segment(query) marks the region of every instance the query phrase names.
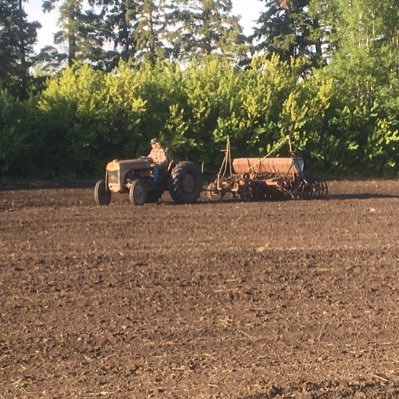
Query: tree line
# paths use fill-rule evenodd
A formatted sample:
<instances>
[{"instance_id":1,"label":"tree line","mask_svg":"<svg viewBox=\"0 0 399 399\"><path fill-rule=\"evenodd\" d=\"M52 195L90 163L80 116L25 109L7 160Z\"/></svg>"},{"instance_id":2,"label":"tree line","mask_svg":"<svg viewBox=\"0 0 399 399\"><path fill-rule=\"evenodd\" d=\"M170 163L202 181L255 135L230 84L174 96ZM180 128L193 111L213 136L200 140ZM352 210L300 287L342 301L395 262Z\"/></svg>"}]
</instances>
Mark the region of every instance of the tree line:
<instances>
[{"instance_id":1,"label":"tree line","mask_svg":"<svg viewBox=\"0 0 399 399\"><path fill-rule=\"evenodd\" d=\"M267 0L250 36L244 35L237 16L233 15L231 0L92 0L85 9L81 0L45 0L42 7L49 13L58 4L60 11L60 30L55 36L55 44L63 44L64 53L56 47L47 47L37 54L33 53L38 23L28 21L22 0L0 0L0 171L4 177L91 177L101 172L107 159L145 155L150 137L159 136L174 157L186 157L215 169L219 163L227 135L231 137L233 156L265 154L283 135L290 134L297 152L301 154L312 171L333 176L390 176L397 175L399 131L399 4L394 0L379 3L372 0Z\"/></svg>"}]
</instances>

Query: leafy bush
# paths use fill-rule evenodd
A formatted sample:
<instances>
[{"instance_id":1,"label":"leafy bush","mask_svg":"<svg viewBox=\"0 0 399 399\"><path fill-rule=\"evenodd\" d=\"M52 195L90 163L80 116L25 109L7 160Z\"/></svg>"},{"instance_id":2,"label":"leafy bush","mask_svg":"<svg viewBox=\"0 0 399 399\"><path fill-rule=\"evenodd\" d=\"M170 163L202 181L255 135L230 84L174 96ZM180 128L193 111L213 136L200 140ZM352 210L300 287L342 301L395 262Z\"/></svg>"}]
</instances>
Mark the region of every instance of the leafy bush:
<instances>
[{"instance_id":1,"label":"leafy bush","mask_svg":"<svg viewBox=\"0 0 399 399\"><path fill-rule=\"evenodd\" d=\"M2 175L17 176L29 174L29 164L30 166L29 155L31 146L30 142L32 135L32 128L30 114L30 103L25 103L10 95L7 90L0 90L0 172Z\"/></svg>"}]
</instances>

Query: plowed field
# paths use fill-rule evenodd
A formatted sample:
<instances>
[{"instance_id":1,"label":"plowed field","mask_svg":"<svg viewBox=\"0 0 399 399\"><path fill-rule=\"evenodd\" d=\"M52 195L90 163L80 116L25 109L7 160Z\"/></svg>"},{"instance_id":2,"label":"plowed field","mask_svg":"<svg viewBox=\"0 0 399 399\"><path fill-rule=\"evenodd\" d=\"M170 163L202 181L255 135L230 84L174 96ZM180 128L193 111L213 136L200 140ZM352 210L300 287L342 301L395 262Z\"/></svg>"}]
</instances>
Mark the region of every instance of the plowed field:
<instances>
[{"instance_id":1,"label":"plowed field","mask_svg":"<svg viewBox=\"0 0 399 399\"><path fill-rule=\"evenodd\" d=\"M166 200L140 207L130 206L127 196L117 195L109 207L95 206L91 188L0 190L0 398L166 398L170 399L209 398L257 399L280 398L325 399L336 398L399 398L399 181L329 181L330 196L327 200L271 202L201 202L188 206L176 205Z\"/></svg>"}]
</instances>

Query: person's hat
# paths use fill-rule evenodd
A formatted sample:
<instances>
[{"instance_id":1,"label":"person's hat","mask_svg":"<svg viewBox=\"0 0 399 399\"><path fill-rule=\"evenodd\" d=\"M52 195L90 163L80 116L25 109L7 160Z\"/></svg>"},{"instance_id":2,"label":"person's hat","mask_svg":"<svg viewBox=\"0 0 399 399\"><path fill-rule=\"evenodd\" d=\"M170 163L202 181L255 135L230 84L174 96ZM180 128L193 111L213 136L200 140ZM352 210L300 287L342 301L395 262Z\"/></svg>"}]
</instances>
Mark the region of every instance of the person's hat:
<instances>
[{"instance_id":1,"label":"person's hat","mask_svg":"<svg viewBox=\"0 0 399 399\"><path fill-rule=\"evenodd\" d=\"M155 138L151 139L151 143L150 141L151 145L159 143L157 142L159 141Z\"/></svg>"}]
</instances>

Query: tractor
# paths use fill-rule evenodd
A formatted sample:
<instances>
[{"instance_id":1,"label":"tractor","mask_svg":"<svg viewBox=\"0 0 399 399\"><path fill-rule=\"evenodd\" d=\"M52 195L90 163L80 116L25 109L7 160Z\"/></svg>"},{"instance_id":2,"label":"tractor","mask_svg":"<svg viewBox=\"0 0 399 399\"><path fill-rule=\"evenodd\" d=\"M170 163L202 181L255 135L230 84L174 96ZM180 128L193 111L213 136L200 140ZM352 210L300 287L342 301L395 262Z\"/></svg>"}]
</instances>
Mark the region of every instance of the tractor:
<instances>
[{"instance_id":1,"label":"tractor","mask_svg":"<svg viewBox=\"0 0 399 399\"><path fill-rule=\"evenodd\" d=\"M156 182L154 179L153 166L148 158L141 157L137 159L123 160L113 160L106 165L105 178L96 182L94 189L94 194L95 202L99 205L109 205L111 200L112 193L128 193L129 197L130 203L134 205L143 205L146 203L153 203L157 202L165 191L169 191L171 197L176 203L183 204L188 204L196 202L199 197L203 187L203 177L201 171L193 162L187 161L183 161L179 162L171 161L168 166L160 169Z\"/></svg>"}]
</instances>

